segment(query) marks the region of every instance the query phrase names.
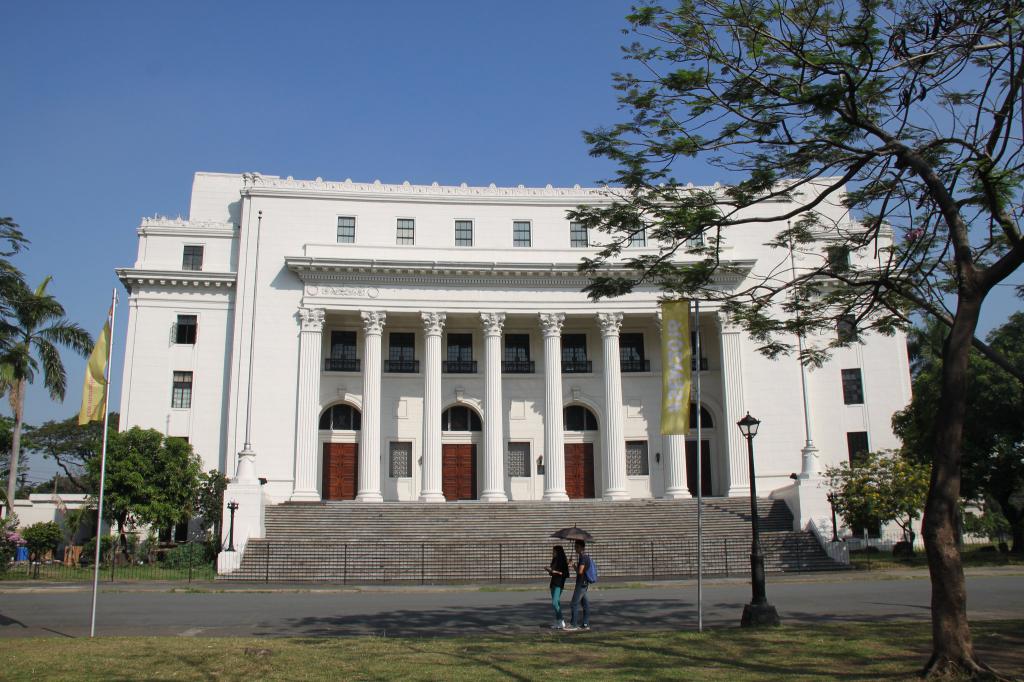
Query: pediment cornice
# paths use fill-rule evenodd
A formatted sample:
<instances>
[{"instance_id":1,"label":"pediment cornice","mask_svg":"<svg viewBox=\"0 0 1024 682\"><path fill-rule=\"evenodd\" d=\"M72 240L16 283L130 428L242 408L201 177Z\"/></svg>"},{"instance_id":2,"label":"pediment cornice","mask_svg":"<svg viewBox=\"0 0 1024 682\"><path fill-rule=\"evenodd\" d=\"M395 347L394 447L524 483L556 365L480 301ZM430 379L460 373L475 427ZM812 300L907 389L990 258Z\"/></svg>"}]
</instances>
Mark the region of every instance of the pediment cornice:
<instances>
[{"instance_id":1,"label":"pediment cornice","mask_svg":"<svg viewBox=\"0 0 1024 682\"><path fill-rule=\"evenodd\" d=\"M235 225L229 222L213 221L192 221L179 217L174 219L158 216L150 218L143 218L137 231L140 236L150 236L154 235L165 236L216 237L234 236L235 231Z\"/></svg>"},{"instance_id":2,"label":"pediment cornice","mask_svg":"<svg viewBox=\"0 0 1024 682\"><path fill-rule=\"evenodd\" d=\"M234 287L237 279L235 273L192 271L178 271L126 268L119 268L114 270L122 283L129 292L140 286L181 289L194 288L217 288L230 289Z\"/></svg>"}]
</instances>

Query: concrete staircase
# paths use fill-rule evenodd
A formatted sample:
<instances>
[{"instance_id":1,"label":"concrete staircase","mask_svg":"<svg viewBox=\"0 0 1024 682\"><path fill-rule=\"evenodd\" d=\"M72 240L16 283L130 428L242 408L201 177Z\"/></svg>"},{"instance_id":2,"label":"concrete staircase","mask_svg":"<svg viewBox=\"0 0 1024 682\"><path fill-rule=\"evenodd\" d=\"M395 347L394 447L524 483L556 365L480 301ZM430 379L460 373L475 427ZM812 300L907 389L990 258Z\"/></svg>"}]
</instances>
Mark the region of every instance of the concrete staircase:
<instances>
[{"instance_id":1,"label":"concrete staircase","mask_svg":"<svg viewBox=\"0 0 1024 682\"><path fill-rule=\"evenodd\" d=\"M642 500L612 503L592 500L564 502L520 502L501 504L473 502L438 504L400 503L367 504L350 502L286 503L266 509L266 539L250 540L239 570L220 579L241 580L364 583L398 582L421 583L543 581L554 540L547 537L556 529L575 524L593 534L596 541L588 548L600 568L600 579L662 579L697 575L697 500ZM704 500L703 519L704 536L703 571L705 575L748 575L751 530L749 498L711 498ZM768 572L835 570L843 567L829 559L809 532L792 532L792 517L784 502L760 498L758 505L762 543ZM564 544L571 557L571 543Z\"/></svg>"}]
</instances>

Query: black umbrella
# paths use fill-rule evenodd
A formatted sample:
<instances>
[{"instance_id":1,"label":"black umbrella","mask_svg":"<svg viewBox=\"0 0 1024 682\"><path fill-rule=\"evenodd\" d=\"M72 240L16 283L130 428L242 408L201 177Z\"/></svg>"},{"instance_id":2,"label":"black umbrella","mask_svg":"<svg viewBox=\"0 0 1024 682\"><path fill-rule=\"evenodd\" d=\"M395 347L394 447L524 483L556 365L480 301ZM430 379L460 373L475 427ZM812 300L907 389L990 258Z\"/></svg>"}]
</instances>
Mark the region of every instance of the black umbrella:
<instances>
[{"instance_id":1,"label":"black umbrella","mask_svg":"<svg viewBox=\"0 0 1024 682\"><path fill-rule=\"evenodd\" d=\"M593 542L594 540L593 536L588 532L582 529L580 529L574 525L573 527L562 528L552 533L550 537L571 540L581 540L587 542Z\"/></svg>"}]
</instances>

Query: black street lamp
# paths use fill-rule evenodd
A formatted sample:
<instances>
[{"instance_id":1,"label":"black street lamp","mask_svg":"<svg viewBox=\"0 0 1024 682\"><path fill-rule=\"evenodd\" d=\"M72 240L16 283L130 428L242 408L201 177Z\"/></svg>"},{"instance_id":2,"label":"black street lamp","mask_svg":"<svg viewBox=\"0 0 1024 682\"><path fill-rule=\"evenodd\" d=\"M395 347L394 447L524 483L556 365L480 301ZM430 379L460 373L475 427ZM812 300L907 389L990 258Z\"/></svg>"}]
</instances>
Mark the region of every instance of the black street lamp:
<instances>
[{"instance_id":1,"label":"black street lamp","mask_svg":"<svg viewBox=\"0 0 1024 682\"><path fill-rule=\"evenodd\" d=\"M837 518L835 506L835 497L834 493L830 492L825 496L830 505L832 526L832 542L838 542L839 540L837 533Z\"/></svg>"},{"instance_id":2,"label":"black street lamp","mask_svg":"<svg viewBox=\"0 0 1024 682\"><path fill-rule=\"evenodd\" d=\"M235 513L239 507L239 505L236 501L232 501L227 504L227 507L230 512L229 541L228 546L225 551L234 552L233 539Z\"/></svg>"},{"instance_id":3,"label":"black street lamp","mask_svg":"<svg viewBox=\"0 0 1024 682\"><path fill-rule=\"evenodd\" d=\"M760 422L748 413L737 424L747 441L748 451L752 529L752 543L750 556L752 587L752 601L744 607L741 622L741 626L779 626L780 620L775 607L768 603L766 594L764 557L759 536L759 521L758 517L753 447L752 442L757 433Z\"/></svg>"}]
</instances>

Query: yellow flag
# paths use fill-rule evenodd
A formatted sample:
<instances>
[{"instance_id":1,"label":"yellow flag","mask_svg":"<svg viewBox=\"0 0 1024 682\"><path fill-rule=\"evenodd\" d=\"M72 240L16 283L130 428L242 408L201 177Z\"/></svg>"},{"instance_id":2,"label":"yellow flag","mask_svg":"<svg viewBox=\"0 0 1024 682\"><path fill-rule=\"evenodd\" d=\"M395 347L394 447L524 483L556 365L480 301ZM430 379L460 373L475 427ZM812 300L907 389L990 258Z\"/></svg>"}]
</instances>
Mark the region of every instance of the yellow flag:
<instances>
[{"instance_id":1,"label":"yellow flag","mask_svg":"<svg viewBox=\"0 0 1024 682\"><path fill-rule=\"evenodd\" d=\"M663 398L661 422L661 435L687 435L689 428L689 417L692 355L689 330L690 304L689 300L665 302L662 305L662 354Z\"/></svg>"},{"instance_id":2,"label":"yellow flag","mask_svg":"<svg viewBox=\"0 0 1024 682\"><path fill-rule=\"evenodd\" d=\"M103 421L107 382L105 376L110 337L110 326L109 318L100 335L88 360L82 396L82 403L78 419L79 425L84 425L91 421Z\"/></svg>"}]
</instances>

